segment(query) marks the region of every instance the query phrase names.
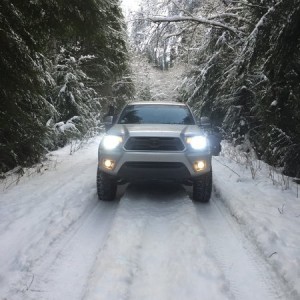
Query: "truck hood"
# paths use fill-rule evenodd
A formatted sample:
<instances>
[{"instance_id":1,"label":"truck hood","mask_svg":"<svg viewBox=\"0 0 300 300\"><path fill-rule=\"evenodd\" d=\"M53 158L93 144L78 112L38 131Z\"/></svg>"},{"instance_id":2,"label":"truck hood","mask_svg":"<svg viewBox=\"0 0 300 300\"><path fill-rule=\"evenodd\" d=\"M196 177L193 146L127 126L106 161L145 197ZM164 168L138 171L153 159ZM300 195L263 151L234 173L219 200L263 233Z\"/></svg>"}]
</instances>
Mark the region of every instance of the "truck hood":
<instances>
[{"instance_id":1,"label":"truck hood","mask_svg":"<svg viewBox=\"0 0 300 300\"><path fill-rule=\"evenodd\" d=\"M145 136L154 137L176 137L185 136L200 135L205 133L196 125L190 125L168 124L115 124L107 133L107 134L127 136L142 136L147 137Z\"/></svg>"}]
</instances>

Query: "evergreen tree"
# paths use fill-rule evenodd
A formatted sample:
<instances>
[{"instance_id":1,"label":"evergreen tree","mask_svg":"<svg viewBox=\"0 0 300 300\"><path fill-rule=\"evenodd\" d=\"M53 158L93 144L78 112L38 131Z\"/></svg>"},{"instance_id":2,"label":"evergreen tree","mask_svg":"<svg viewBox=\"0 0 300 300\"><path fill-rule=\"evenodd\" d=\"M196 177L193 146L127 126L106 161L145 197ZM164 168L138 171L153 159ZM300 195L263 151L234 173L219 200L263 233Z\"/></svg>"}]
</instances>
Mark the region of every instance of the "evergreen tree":
<instances>
[{"instance_id":1,"label":"evergreen tree","mask_svg":"<svg viewBox=\"0 0 300 300\"><path fill-rule=\"evenodd\" d=\"M132 91L130 81L123 82L122 78L128 76L127 52L125 38L125 28L118 0L111 1L105 0L89 0L85 1L73 0L67 2L58 0L23 1L19 0L3 0L0 4L0 67L1 71L0 86L1 107L0 124L0 171L6 171L18 165L30 165L40 159L47 149L53 149L66 143L70 137L79 137L85 134L90 128L99 124L102 110L109 101L124 102Z\"/></svg>"},{"instance_id":2,"label":"evergreen tree","mask_svg":"<svg viewBox=\"0 0 300 300\"><path fill-rule=\"evenodd\" d=\"M7 170L19 164L30 164L37 161L43 149L42 140L46 133L46 129L44 125L45 118L41 113L49 108L43 95L45 88L45 83L42 71L37 63L40 57L39 53L35 51L35 41L33 37L26 29L24 17L21 11L10 1L3 0L0 5L0 68L1 72L0 83L1 114L0 119L0 170Z\"/></svg>"},{"instance_id":3,"label":"evergreen tree","mask_svg":"<svg viewBox=\"0 0 300 300\"><path fill-rule=\"evenodd\" d=\"M201 115L210 115L215 124L223 128L226 137L230 139L236 144L250 142L256 151L258 157L275 166L282 168L284 173L293 176L300 176L300 143L299 120L300 96L299 91L300 5L299 1L293 0L289 1L249 0L220 3L216 9L208 10L206 5L201 8L201 21L196 11L192 11L191 15L181 16L177 19L187 22L196 22L207 25L206 29L198 30L201 34L194 35L192 47L198 49L193 52L193 60L189 59L191 69L182 87L182 93L183 101L187 101ZM171 18L160 19L156 18L155 21L171 22ZM221 26L209 22L213 20L223 24ZM187 33L185 40L191 35Z\"/></svg>"}]
</instances>

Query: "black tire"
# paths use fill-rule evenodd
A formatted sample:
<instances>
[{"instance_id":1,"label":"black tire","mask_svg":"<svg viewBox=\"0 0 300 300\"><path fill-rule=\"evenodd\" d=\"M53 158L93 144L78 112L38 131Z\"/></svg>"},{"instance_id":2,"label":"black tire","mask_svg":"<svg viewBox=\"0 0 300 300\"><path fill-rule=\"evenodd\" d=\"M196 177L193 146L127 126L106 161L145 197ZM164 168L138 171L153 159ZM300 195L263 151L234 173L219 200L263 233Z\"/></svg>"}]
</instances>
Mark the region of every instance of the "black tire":
<instances>
[{"instance_id":1,"label":"black tire","mask_svg":"<svg viewBox=\"0 0 300 300\"><path fill-rule=\"evenodd\" d=\"M103 201L111 201L115 199L117 188L117 184L116 179L98 169L97 172L97 190L98 198Z\"/></svg>"},{"instance_id":2,"label":"black tire","mask_svg":"<svg viewBox=\"0 0 300 300\"><path fill-rule=\"evenodd\" d=\"M211 196L212 188L212 171L209 172L198 177L194 180L193 185L193 200L196 202L200 202L205 203L209 202Z\"/></svg>"}]
</instances>

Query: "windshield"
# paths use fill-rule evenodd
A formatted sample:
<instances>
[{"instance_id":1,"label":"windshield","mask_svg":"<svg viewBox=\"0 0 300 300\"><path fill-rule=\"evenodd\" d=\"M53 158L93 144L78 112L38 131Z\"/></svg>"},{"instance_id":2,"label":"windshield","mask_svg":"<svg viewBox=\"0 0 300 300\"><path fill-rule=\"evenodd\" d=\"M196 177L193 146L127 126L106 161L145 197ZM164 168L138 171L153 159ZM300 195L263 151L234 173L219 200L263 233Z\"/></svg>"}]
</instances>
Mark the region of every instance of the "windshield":
<instances>
[{"instance_id":1,"label":"windshield","mask_svg":"<svg viewBox=\"0 0 300 300\"><path fill-rule=\"evenodd\" d=\"M119 124L178 124L193 125L196 124L190 111L187 106L173 105L164 105L160 104L156 105L151 104L149 105L128 105L123 111L118 121Z\"/></svg>"}]
</instances>

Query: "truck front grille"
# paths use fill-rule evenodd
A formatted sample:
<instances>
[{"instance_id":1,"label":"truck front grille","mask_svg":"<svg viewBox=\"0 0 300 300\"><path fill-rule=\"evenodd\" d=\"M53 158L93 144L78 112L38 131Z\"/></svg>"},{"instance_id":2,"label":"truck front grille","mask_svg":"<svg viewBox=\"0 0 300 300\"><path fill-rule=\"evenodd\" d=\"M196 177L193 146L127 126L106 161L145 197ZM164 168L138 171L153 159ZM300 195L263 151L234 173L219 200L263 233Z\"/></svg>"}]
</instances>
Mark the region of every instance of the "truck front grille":
<instances>
[{"instance_id":1,"label":"truck front grille","mask_svg":"<svg viewBox=\"0 0 300 300\"><path fill-rule=\"evenodd\" d=\"M124 147L126 150L133 151L183 151L184 149L184 145L182 142L180 138L172 137L130 137L126 143Z\"/></svg>"},{"instance_id":2,"label":"truck front grille","mask_svg":"<svg viewBox=\"0 0 300 300\"><path fill-rule=\"evenodd\" d=\"M140 162L127 162L123 165L128 168L145 169L176 169L184 167L185 166L181 163L177 162L142 162L138 161Z\"/></svg>"}]
</instances>

